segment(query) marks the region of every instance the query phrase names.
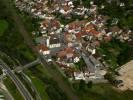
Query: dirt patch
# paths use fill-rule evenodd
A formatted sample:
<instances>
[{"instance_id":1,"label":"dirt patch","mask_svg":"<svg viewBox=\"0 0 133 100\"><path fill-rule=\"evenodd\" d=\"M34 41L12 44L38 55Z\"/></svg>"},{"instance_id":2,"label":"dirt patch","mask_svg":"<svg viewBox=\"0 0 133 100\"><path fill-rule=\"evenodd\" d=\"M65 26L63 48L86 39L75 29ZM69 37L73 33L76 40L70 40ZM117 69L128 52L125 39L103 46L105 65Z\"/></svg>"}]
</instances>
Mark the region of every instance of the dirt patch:
<instances>
[{"instance_id":1,"label":"dirt patch","mask_svg":"<svg viewBox=\"0 0 133 100\"><path fill-rule=\"evenodd\" d=\"M123 80L123 82L124 86L118 87L122 90L127 90L128 89L133 90L133 60L132 60L126 64L122 66L121 67L118 72L119 72L120 76L116 78L122 80Z\"/></svg>"}]
</instances>

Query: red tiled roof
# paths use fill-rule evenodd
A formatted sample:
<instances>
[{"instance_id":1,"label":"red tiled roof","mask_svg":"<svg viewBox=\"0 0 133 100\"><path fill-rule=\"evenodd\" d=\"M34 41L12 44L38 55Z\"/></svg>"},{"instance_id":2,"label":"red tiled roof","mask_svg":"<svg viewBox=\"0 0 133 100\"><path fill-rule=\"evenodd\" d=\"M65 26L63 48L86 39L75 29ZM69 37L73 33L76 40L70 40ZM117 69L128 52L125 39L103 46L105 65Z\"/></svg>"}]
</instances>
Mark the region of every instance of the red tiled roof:
<instances>
[{"instance_id":1,"label":"red tiled roof","mask_svg":"<svg viewBox=\"0 0 133 100\"><path fill-rule=\"evenodd\" d=\"M67 54L72 53L74 53L74 49L69 47L70 48L66 48L65 50Z\"/></svg>"},{"instance_id":2,"label":"red tiled roof","mask_svg":"<svg viewBox=\"0 0 133 100\"><path fill-rule=\"evenodd\" d=\"M80 32L75 34L78 40L82 37L83 34Z\"/></svg>"},{"instance_id":3,"label":"red tiled roof","mask_svg":"<svg viewBox=\"0 0 133 100\"><path fill-rule=\"evenodd\" d=\"M94 25L92 24L87 25L85 28L82 29L87 32L88 32L93 29L94 29Z\"/></svg>"},{"instance_id":4,"label":"red tiled roof","mask_svg":"<svg viewBox=\"0 0 133 100\"><path fill-rule=\"evenodd\" d=\"M66 11L70 10L70 7L66 5L66 6L63 7L64 11Z\"/></svg>"},{"instance_id":5,"label":"red tiled roof","mask_svg":"<svg viewBox=\"0 0 133 100\"><path fill-rule=\"evenodd\" d=\"M58 55L58 57L63 57L67 55L68 54L73 54L74 53L74 49L72 48L65 48L64 50L59 52Z\"/></svg>"},{"instance_id":6,"label":"red tiled roof","mask_svg":"<svg viewBox=\"0 0 133 100\"><path fill-rule=\"evenodd\" d=\"M83 25L85 25L86 21L77 21L79 22L76 21L69 24L69 29L76 29L82 26Z\"/></svg>"},{"instance_id":7,"label":"red tiled roof","mask_svg":"<svg viewBox=\"0 0 133 100\"><path fill-rule=\"evenodd\" d=\"M56 27L59 28L60 26L60 22L54 19L55 20L47 20L49 19L45 20L42 22L43 26L48 27L48 26L52 27Z\"/></svg>"},{"instance_id":8,"label":"red tiled roof","mask_svg":"<svg viewBox=\"0 0 133 100\"><path fill-rule=\"evenodd\" d=\"M108 42L109 41L113 38L110 36L106 36L105 35L104 40Z\"/></svg>"},{"instance_id":9,"label":"red tiled roof","mask_svg":"<svg viewBox=\"0 0 133 100\"><path fill-rule=\"evenodd\" d=\"M98 35L99 33L99 32L93 29L94 30L90 30L90 34L91 33L94 35Z\"/></svg>"},{"instance_id":10,"label":"red tiled roof","mask_svg":"<svg viewBox=\"0 0 133 100\"><path fill-rule=\"evenodd\" d=\"M44 20L42 23L44 27L48 27L49 21L50 20Z\"/></svg>"},{"instance_id":11,"label":"red tiled roof","mask_svg":"<svg viewBox=\"0 0 133 100\"><path fill-rule=\"evenodd\" d=\"M71 34L69 33L65 33L65 39L67 42L71 42L71 38L70 40L71 37Z\"/></svg>"},{"instance_id":12,"label":"red tiled roof","mask_svg":"<svg viewBox=\"0 0 133 100\"><path fill-rule=\"evenodd\" d=\"M48 47L42 44L39 44L37 47L38 49L44 51L48 51L49 50Z\"/></svg>"},{"instance_id":13,"label":"red tiled roof","mask_svg":"<svg viewBox=\"0 0 133 100\"><path fill-rule=\"evenodd\" d=\"M60 27L60 22L56 20L51 20L51 26L54 27Z\"/></svg>"},{"instance_id":14,"label":"red tiled roof","mask_svg":"<svg viewBox=\"0 0 133 100\"><path fill-rule=\"evenodd\" d=\"M58 53L58 57L62 57L66 55L66 52L65 51L61 51Z\"/></svg>"}]
</instances>

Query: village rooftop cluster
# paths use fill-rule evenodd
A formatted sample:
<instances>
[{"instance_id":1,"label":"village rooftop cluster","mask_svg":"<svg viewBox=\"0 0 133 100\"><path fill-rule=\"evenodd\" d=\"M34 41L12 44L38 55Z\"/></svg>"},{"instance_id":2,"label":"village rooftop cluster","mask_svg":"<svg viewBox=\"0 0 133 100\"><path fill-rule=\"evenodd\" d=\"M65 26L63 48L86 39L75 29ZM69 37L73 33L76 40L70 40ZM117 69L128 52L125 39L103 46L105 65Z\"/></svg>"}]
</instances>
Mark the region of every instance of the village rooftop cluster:
<instances>
[{"instance_id":1,"label":"village rooftop cluster","mask_svg":"<svg viewBox=\"0 0 133 100\"><path fill-rule=\"evenodd\" d=\"M65 74L67 76L71 79L79 80L83 79L84 80L88 80L103 79L105 74L106 74L106 69L108 65L106 63L101 57L105 55L100 55L97 50L97 49L100 45L101 41L107 42L110 41L114 36L118 39L123 42L127 41L131 41L132 30L124 30L115 25L110 28L107 27L106 24L109 17L98 14L97 8L98 9L97 5L94 4L94 2L90 2L90 6L89 8L85 8L82 4L82 0L81 0L80 5L74 7L73 0L51 0L38 0L16 0L16 5L20 10L30 14L32 17L40 19L39 24L38 31L34 31L33 34L35 38L37 45L38 51L43 55L47 62L52 62L58 65L60 68ZM75 19L75 20L65 25L65 24L61 23L55 15L56 14L58 14L65 17L67 21L67 19L71 19L73 15L83 18L83 20L79 20ZM117 24L118 21L119 20L115 19L112 24ZM100 9L104 9L104 5L103 4ZM36 34L40 34L39 36Z\"/></svg>"}]
</instances>

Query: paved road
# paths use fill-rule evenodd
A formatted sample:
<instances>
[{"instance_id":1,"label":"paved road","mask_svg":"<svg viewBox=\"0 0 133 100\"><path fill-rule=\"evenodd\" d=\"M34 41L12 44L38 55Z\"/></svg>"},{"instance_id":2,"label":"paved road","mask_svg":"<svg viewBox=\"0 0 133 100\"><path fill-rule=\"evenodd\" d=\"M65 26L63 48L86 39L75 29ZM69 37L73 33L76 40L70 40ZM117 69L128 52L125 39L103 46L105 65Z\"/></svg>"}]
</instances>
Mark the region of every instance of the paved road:
<instances>
[{"instance_id":1,"label":"paved road","mask_svg":"<svg viewBox=\"0 0 133 100\"><path fill-rule=\"evenodd\" d=\"M32 96L30 94L23 84L21 82L17 76L13 73L9 66L5 63L4 62L1 58L0 61L0 68L4 70L7 75L9 76L16 86L24 98L26 100L33 100Z\"/></svg>"},{"instance_id":2,"label":"paved road","mask_svg":"<svg viewBox=\"0 0 133 100\"><path fill-rule=\"evenodd\" d=\"M24 38L24 40L36 55L40 58L42 63L46 68L52 76L53 80L57 82L59 86L64 92L67 96L69 100L79 100L77 96L77 94L76 96L72 89L64 80L60 73L56 72L58 71L54 69L49 66L55 66L53 65L48 65L44 59L42 55L40 55L35 46L34 45L34 44L30 36L29 37L29 32L26 31L28 30L26 30L24 25L21 19L21 18L16 12L15 8L13 6L11 1L13 0L3 0L3 1L5 4L7 8L5 8L9 10L9 14L10 12L12 17L14 21L14 22L16 25L20 33Z\"/></svg>"}]
</instances>

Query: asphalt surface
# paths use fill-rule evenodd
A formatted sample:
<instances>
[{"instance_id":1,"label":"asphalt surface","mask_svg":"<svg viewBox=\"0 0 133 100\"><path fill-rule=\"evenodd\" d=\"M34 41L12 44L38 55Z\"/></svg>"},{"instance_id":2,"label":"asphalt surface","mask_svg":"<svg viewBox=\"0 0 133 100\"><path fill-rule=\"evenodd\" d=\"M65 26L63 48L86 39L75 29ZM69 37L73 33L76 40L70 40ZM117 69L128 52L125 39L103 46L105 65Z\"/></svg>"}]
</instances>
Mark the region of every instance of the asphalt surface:
<instances>
[{"instance_id":1,"label":"asphalt surface","mask_svg":"<svg viewBox=\"0 0 133 100\"><path fill-rule=\"evenodd\" d=\"M50 67L55 65L50 65L45 62L47 61L45 61L43 56L39 54L39 53L34 44L31 37L29 36L29 32L26 30L24 25L21 19L21 18L17 13L13 5L12 0L4 0L2 1L6 4L5 5L9 11L9 14L10 12L12 17L14 21L14 22L16 25L21 35L23 36L24 40L27 44L32 50L37 57L41 59L41 61L44 66L52 76L53 80L57 82L58 85L63 91L67 96L69 100L79 100L78 96L74 93L72 88L64 81L63 76L59 73L60 72Z\"/></svg>"},{"instance_id":2,"label":"asphalt surface","mask_svg":"<svg viewBox=\"0 0 133 100\"><path fill-rule=\"evenodd\" d=\"M3 69L7 76L8 75L9 76L16 86L24 98L26 100L33 100L33 99L29 92L28 91L19 79L12 71L9 66L5 63L4 62L1 58L0 61L0 68Z\"/></svg>"}]
</instances>

